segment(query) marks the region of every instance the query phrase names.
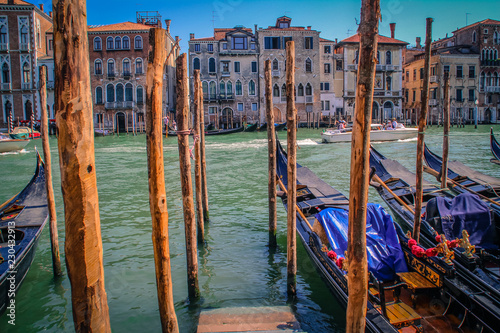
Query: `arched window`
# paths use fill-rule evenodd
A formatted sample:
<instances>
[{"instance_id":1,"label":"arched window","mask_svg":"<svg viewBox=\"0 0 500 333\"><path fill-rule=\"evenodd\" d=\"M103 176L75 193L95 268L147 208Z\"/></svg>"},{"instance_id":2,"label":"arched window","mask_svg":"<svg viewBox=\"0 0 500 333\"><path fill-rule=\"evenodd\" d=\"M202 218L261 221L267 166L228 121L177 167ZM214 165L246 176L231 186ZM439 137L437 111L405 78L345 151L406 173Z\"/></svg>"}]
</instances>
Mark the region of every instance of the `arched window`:
<instances>
[{"instance_id":1,"label":"arched window","mask_svg":"<svg viewBox=\"0 0 500 333\"><path fill-rule=\"evenodd\" d=\"M94 40L94 49L95 51L100 50L102 50L102 41L100 37L95 37Z\"/></svg>"},{"instance_id":2,"label":"arched window","mask_svg":"<svg viewBox=\"0 0 500 333\"><path fill-rule=\"evenodd\" d=\"M276 71L279 70L279 63L277 59L274 59L272 63L272 70Z\"/></svg>"},{"instance_id":3,"label":"arched window","mask_svg":"<svg viewBox=\"0 0 500 333\"><path fill-rule=\"evenodd\" d=\"M233 94L232 87L232 82L230 81L228 81L226 85L227 96L231 98Z\"/></svg>"},{"instance_id":4,"label":"arched window","mask_svg":"<svg viewBox=\"0 0 500 333\"><path fill-rule=\"evenodd\" d=\"M377 64L381 63L380 62L380 53L381 52L377 51Z\"/></svg>"},{"instance_id":5,"label":"arched window","mask_svg":"<svg viewBox=\"0 0 500 333\"><path fill-rule=\"evenodd\" d=\"M114 96L114 88L113 84L108 84L106 87L106 102L110 103L115 101Z\"/></svg>"},{"instance_id":6,"label":"arched window","mask_svg":"<svg viewBox=\"0 0 500 333\"><path fill-rule=\"evenodd\" d=\"M250 96L254 96L256 92L255 82L252 80L250 80L249 85L249 94Z\"/></svg>"},{"instance_id":7,"label":"arched window","mask_svg":"<svg viewBox=\"0 0 500 333\"><path fill-rule=\"evenodd\" d=\"M355 64L358 64L359 52L359 50L356 50L355 53Z\"/></svg>"},{"instance_id":8,"label":"arched window","mask_svg":"<svg viewBox=\"0 0 500 333\"><path fill-rule=\"evenodd\" d=\"M124 88L123 84L120 83L116 85L116 101L119 102L123 102L124 100Z\"/></svg>"},{"instance_id":9,"label":"arched window","mask_svg":"<svg viewBox=\"0 0 500 333\"><path fill-rule=\"evenodd\" d=\"M210 97L210 99L216 99L216 83L215 81L211 81L209 85Z\"/></svg>"},{"instance_id":10,"label":"arched window","mask_svg":"<svg viewBox=\"0 0 500 333\"><path fill-rule=\"evenodd\" d=\"M95 75L102 75L102 61L100 59L96 59L94 63L94 69Z\"/></svg>"},{"instance_id":11,"label":"arched window","mask_svg":"<svg viewBox=\"0 0 500 333\"><path fill-rule=\"evenodd\" d=\"M209 61L209 73L215 73L216 71L216 67L215 60L214 58L210 58Z\"/></svg>"},{"instance_id":12,"label":"arched window","mask_svg":"<svg viewBox=\"0 0 500 333\"><path fill-rule=\"evenodd\" d=\"M114 76L115 74L115 63L113 59L109 59L107 65L107 72L108 76Z\"/></svg>"},{"instance_id":13,"label":"arched window","mask_svg":"<svg viewBox=\"0 0 500 333\"><path fill-rule=\"evenodd\" d=\"M301 82L298 86L297 92L297 96L302 96L300 97L304 96L304 87L302 83Z\"/></svg>"},{"instance_id":14,"label":"arched window","mask_svg":"<svg viewBox=\"0 0 500 333\"><path fill-rule=\"evenodd\" d=\"M281 96L282 98L286 97L286 86L284 83L281 88Z\"/></svg>"},{"instance_id":15,"label":"arched window","mask_svg":"<svg viewBox=\"0 0 500 333\"><path fill-rule=\"evenodd\" d=\"M493 56L493 50L490 50L489 55L489 60L496 60Z\"/></svg>"},{"instance_id":16,"label":"arched window","mask_svg":"<svg viewBox=\"0 0 500 333\"><path fill-rule=\"evenodd\" d=\"M116 38L115 36L115 43L114 48L117 49L121 49L121 39L118 35Z\"/></svg>"},{"instance_id":17,"label":"arched window","mask_svg":"<svg viewBox=\"0 0 500 333\"><path fill-rule=\"evenodd\" d=\"M12 105L10 101L8 100L6 100L4 106L4 116L5 122L7 122L6 120L10 115L10 114L12 111Z\"/></svg>"},{"instance_id":18,"label":"arched window","mask_svg":"<svg viewBox=\"0 0 500 333\"><path fill-rule=\"evenodd\" d=\"M312 63L311 59L307 58L309 59L306 59L305 64L305 71L308 72L312 72Z\"/></svg>"},{"instance_id":19,"label":"arched window","mask_svg":"<svg viewBox=\"0 0 500 333\"><path fill-rule=\"evenodd\" d=\"M122 48L126 50L130 49L130 40L128 36L124 36L122 39Z\"/></svg>"},{"instance_id":20,"label":"arched window","mask_svg":"<svg viewBox=\"0 0 500 333\"><path fill-rule=\"evenodd\" d=\"M30 100L26 100L25 105L25 120L30 120L32 115L32 104Z\"/></svg>"},{"instance_id":21,"label":"arched window","mask_svg":"<svg viewBox=\"0 0 500 333\"><path fill-rule=\"evenodd\" d=\"M499 39L499 35L497 31L495 31L493 35L493 42L494 44L498 44L500 43Z\"/></svg>"},{"instance_id":22,"label":"arched window","mask_svg":"<svg viewBox=\"0 0 500 333\"><path fill-rule=\"evenodd\" d=\"M485 86L485 76L484 72L481 72L480 77L480 90L483 91Z\"/></svg>"},{"instance_id":23,"label":"arched window","mask_svg":"<svg viewBox=\"0 0 500 333\"><path fill-rule=\"evenodd\" d=\"M106 41L107 45L106 44L107 50L112 50L114 46L114 42L112 37L107 37Z\"/></svg>"},{"instance_id":24,"label":"arched window","mask_svg":"<svg viewBox=\"0 0 500 333\"><path fill-rule=\"evenodd\" d=\"M280 96L279 87L276 83L273 87L273 97L278 97Z\"/></svg>"},{"instance_id":25,"label":"arched window","mask_svg":"<svg viewBox=\"0 0 500 333\"><path fill-rule=\"evenodd\" d=\"M6 24L3 24L0 28L0 44L6 45L8 42L8 32ZM5 17L5 21L6 23L6 19Z\"/></svg>"},{"instance_id":26,"label":"arched window","mask_svg":"<svg viewBox=\"0 0 500 333\"><path fill-rule=\"evenodd\" d=\"M238 80L237 82L236 80L235 93L237 96L241 96L242 94L242 85L241 81Z\"/></svg>"},{"instance_id":27,"label":"arched window","mask_svg":"<svg viewBox=\"0 0 500 333\"><path fill-rule=\"evenodd\" d=\"M481 60L486 60L486 54L484 48L481 53Z\"/></svg>"},{"instance_id":28,"label":"arched window","mask_svg":"<svg viewBox=\"0 0 500 333\"><path fill-rule=\"evenodd\" d=\"M31 80L30 75L30 66L28 62L25 62L23 65L23 83L30 83Z\"/></svg>"},{"instance_id":29,"label":"arched window","mask_svg":"<svg viewBox=\"0 0 500 333\"><path fill-rule=\"evenodd\" d=\"M310 83L307 83L306 86L305 92L306 96L311 96L312 94L312 87Z\"/></svg>"},{"instance_id":30,"label":"arched window","mask_svg":"<svg viewBox=\"0 0 500 333\"><path fill-rule=\"evenodd\" d=\"M135 62L135 73L138 74L142 74L143 72L143 60L141 58L137 58Z\"/></svg>"},{"instance_id":31,"label":"arched window","mask_svg":"<svg viewBox=\"0 0 500 333\"><path fill-rule=\"evenodd\" d=\"M137 86L136 91L136 100L138 104L143 104L144 99L143 92L143 87L141 86Z\"/></svg>"},{"instance_id":32,"label":"arched window","mask_svg":"<svg viewBox=\"0 0 500 333\"><path fill-rule=\"evenodd\" d=\"M131 68L130 61L127 57L126 59L124 59L122 64L123 70L123 75L126 76L130 76L131 72Z\"/></svg>"},{"instance_id":33,"label":"arched window","mask_svg":"<svg viewBox=\"0 0 500 333\"><path fill-rule=\"evenodd\" d=\"M493 80L492 84L493 86L497 86L499 85L498 76L497 72L496 72L494 73L493 74Z\"/></svg>"},{"instance_id":34,"label":"arched window","mask_svg":"<svg viewBox=\"0 0 500 333\"><path fill-rule=\"evenodd\" d=\"M134 39L134 48L137 49L141 49L143 48L142 37L140 36L136 36Z\"/></svg>"},{"instance_id":35,"label":"arched window","mask_svg":"<svg viewBox=\"0 0 500 333\"><path fill-rule=\"evenodd\" d=\"M386 62L385 60L386 65L391 65L392 63L392 52L390 51L386 51Z\"/></svg>"},{"instance_id":36,"label":"arched window","mask_svg":"<svg viewBox=\"0 0 500 333\"><path fill-rule=\"evenodd\" d=\"M103 102L103 94L102 87L97 87L96 90L96 104L102 104Z\"/></svg>"},{"instance_id":37,"label":"arched window","mask_svg":"<svg viewBox=\"0 0 500 333\"><path fill-rule=\"evenodd\" d=\"M488 87L492 86L492 80L491 82L492 76L491 78L491 73L487 73L486 78L486 86Z\"/></svg>"},{"instance_id":38,"label":"arched window","mask_svg":"<svg viewBox=\"0 0 500 333\"><path fill-rule=\"evenodd\" d=\"M494 53L494 55L493 60L497 60L498 58L498 52L495 48Z\"/></svg>"},{"instance_id":39,"label":"arched window","mask_svg":"<svg viewBox=\"0 0 500 333\"><path fill-rule=\"evenodd\" d=\"M208 83L205 81L202 82L202 87L204 98L205 99L209 98L208 97Z\"/></svg>"},{"instance_id":40,"label":"arched window","mask_svg":"<svg viewBox=\"0 0 500 333\"><path fill-rule=\"evenodd\" d=\"M133 87L131 83L127 83L125 86L125 100L126 102L130 102L133 101Z\"/></svg>"},{"instance_id":41,"label":"arched window","mask_svg":"<svg viewBox=\"0 0 500 333\"><path fill-rule=\"evenodd\" d=\"M225 96L226 86L225 88L225 83L226 82L222 81L221 80L219 89L220 95L223 99Z\"/></svg>"},{"instance_id":42,"label":"arched window","mask_svg":"<svg viewBox=\"0 0 500 333\"><path fill-rule=\"evenodd\" d=\"M20 30L20 43L25 45L29 44L28 32L28 28L27 25L23 25L21 29Z\"/></svg>"},{"instance_id":43,"label":"arched window","mask_svg":"<svg viewBox=\"0 0 500 333\"><path fill-rule=\"evenodd\" d=\"M195 69L196 71L196 69L200 70L201 66L200 65L200 59L198 58L194 58L193 61L193 69Z\"/></svg>"},{"instance_id":44,"label":"arched window","mask_svg":"<svg viewBox=\"0 0 500 333\"><path fill-rule=\"evenodd\" d=\"M390 91L391 89L392 91L392 80L390 76L387 76L386 79L386 90Z\"/></svg>"},{"instance_id":45,"label":"arched window","mask_svg":"<svg viewBox=\"0 0 500 333\"><path fill-rule=\"evenodd\" d=\"M476 41L476 31L473 31L472 36L472 42L475 43Z\"/></svg>"},{"instance_id":46,"label":"arched window","mask_svg":"<svg viewBox=\"0 0 500 333\"><path fill-rule=\"evenodd\" d=\"M2 83L10 83L10 72L9 65L6 63L5 62L2 66Z\"/></svg>"}]
</instances>

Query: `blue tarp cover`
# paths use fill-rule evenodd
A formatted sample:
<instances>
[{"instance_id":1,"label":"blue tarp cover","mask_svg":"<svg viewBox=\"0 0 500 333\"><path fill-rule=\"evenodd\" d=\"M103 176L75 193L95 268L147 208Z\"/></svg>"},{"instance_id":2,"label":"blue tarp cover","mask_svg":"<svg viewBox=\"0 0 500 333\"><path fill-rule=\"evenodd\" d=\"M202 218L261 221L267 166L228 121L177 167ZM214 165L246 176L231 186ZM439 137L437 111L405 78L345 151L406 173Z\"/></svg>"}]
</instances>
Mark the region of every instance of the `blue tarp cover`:
<instances>
[{"instance_id":1,"label":"blue tarp cover","mask_svg":"<svg viewBox=\"0 0 500 333\"><path fill-rule=\"evenodd\" d=\"M395 280L395 273L408 271L404 257L394 225L392 218L380 205L374 204L368 204L366 232L367 232L367 247L368 269L379 281ZM331 248L334 251L340 256L344 257L344 251L347 251L348 237L348 211L343 209L333 208L328 208L318 213L315 217L322 225L328 237Z\"/></svg>"},{"instance_id":2,"label":"blue tarp cover","mask_svg":"<svg viewBox=\"0 0 500 333\"><path fill-rule=\"evenodd\" d=\"M488 249L498 248L495 244L495 233L494 226L492 222L488 205L481 200L478 196L470 193L463 193L451 199L449 198L438 197L431 199L428 203L426 209L426 218L440 234L444 234L448 241L457 238L462 238L462 230L466 229L469 234L469 240L472 245L476 245Z\"/></svg>"}]
</instances>

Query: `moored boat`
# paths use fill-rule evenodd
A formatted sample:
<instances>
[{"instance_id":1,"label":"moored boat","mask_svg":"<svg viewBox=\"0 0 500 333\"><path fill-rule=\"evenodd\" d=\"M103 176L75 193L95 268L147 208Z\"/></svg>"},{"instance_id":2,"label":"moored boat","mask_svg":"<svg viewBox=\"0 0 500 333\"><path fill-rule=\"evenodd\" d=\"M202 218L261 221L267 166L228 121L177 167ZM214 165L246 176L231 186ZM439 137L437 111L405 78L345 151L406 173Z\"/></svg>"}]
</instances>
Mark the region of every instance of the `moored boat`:
<instances>
[{"instance_id":1,"label":"moored boat","mask_svg":"<svg viewBox=\"0 0 500 333\"><path fill-rule=\"evenodd\" d=\"M37 152L37 163L35 173L28 185L18 194L0 206L0 314L11 304L15 302L15 296L23 281L33 261L38 241L48 218L47 198L46 194L44 165L40 157Z\"/></svg>"},{"instance_id":2,"label":"moored boat","mask_svg":"<svg viewBox=\"0 0 500 333\"><path fill-rule=\"evenodd\" d=\"M10 152L22 150L29 142L29 139L11 139L9 135L0 134L0 153Z\"/></svg>"},{"instance_id":3,"label":"moored boat","mask_svg":"<svg viewBox=\"0 0 500 333\"><path fill-rule=\"evenodd\" d=\"M15 127L13 131L9 135L14 139L37 139L41 138L41 133L35 130L32 132L30 127L24 126L18 126L20 127Z\"/></svg>"},{"instance_id":4,"label":"moored boat","mask_svg":"<svg viewBox=\"0 0 500 333\"><path fill-rule=\"evenodd\" d=\"M253 123L255 124L248 124L244 129L245 132L252 132L256 131L259 125L258 123Z\"/></svg>"},{"instance_id":5,"label":"moored boat","mask_svg":"<svg viewBox=\"0 0 500 333\"><path fill-rule=\"evenodd\" d=\"M491 128L490 131L490 145L491 151L494 157L494 158L490 160L491 162L496 164L500 164L500 145L496 139L493 133L493 128Z\"/></svg>"},{"instance_id":6,"label":"moored boat","mask_svg":"<svg viewBox=\"0 0 500 333\"><path fill-rule=\"evenodd\" d=\"M279 124L275 124L275 131L280 131L285 129L287 124L286 122Z\"/></svg>"},{"instance_id":7,"label":"moored boat","mask_svg":"<svg viewBox=\"0 0 500 333\"><path fill-rule=\"evenodd\" d=\"M388 130L384 130L382 124L371 124L370 137L370 142L377 141L392 141L408 139L416 137L418 129L414 128L406 128L400 123L396 129ZM352 128L344 128L346 129L327 130L321 133L322 142L327 143L350 142L352 135Z\"/></svg>"},{"instance_id":8,"label":"moored boat","mask_svg":"<svg viewBox=\"0 0 500 333\"><path fill-rule=\"evenodd\" d=\"M445 261L443 255L435 256L436 248L425 249L412 243L402 230L379 205L369 204L367 211L367 249L370 278L366 319L366 332L418 332L425 331L456 332L469 331L478 332L493 332L491 324L492 316L477 308L468 309L466 293L475 291L470 289L469 281L458 277L454 265ZM348 298L346 255L349 201L344 195L325 183L305 167L297 165L297 232L307 252L328 285L345 308L347 306ZM277 174L286 189L287 183L287 167L286 154L278 143L277 152ZM282 200L286 209L287 196L283 193ZM393 296L389 295L389 291L393 291Z\"/></svg>"}]
</instances>

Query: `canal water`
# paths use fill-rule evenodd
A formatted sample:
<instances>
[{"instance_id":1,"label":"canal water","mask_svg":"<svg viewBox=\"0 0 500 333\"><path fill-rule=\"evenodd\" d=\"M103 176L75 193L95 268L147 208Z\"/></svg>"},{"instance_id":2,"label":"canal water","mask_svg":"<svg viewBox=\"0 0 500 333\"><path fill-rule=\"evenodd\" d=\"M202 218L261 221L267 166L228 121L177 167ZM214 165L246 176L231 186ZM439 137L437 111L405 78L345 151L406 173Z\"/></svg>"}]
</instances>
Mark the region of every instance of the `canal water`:
<instances>
[{"instance_id":1,"label":"canal water","mask_svg":"<svg viewBox=\"0 0 500 333\"><path fill-rule=\"evenodd\" d=\"M210 136L206 138L208 186L210 211L210 221L206 226L206 244L199 248L199 282L202 299L193 305L187 299L187 283L184 233L177 144L176 137L165 138L164 142L166 186L168 205L170 242L175 307L181 332L195 332L200 309L239 306L260 306L291 305L304 331L311 332L344 332L345 313L314 268L300 242L298 252L297 298L291 302L286 299L286 212L278 201L278 249L273 251L268 248L267 183L267 146L266 133L239 133L225 136ZM122 135L95 138L96 164L104 255L105 281L112 329L116 332L161 332L156 291L149 207L145 135ZM52 275L49 232L48 226L43 232L34 262L16 298L16 326L11 326L5 313L0 319L0 332L73 332L70 284L67 275L56 281ZM309 168L328 183L347 195L349 190L350 143L320 144L320 130L300 129L298 133L298 162ZM477 130L472 126L450 129L450 158L460 160L470 167L500 178L500 166L490 163L489 126L479 126ZM0 202L4 202L24 187L32 176L35 165L35 144L41 150L41 140L29 144L23 152L14 154L0 154ZM416 138L411 140L373 144L380 152L414 170L416 145ZM56 138L50 138L61 250L64 256L64 223ZM433 151L442 154L442 128L433 126L427 130L426 142ZM370 189L370 201L382 203L375 190ZM280 139L286 142L286 132L279 132ZM494 125L495 132L500 132L500 125Z\"/></svg>"}]
</instances>

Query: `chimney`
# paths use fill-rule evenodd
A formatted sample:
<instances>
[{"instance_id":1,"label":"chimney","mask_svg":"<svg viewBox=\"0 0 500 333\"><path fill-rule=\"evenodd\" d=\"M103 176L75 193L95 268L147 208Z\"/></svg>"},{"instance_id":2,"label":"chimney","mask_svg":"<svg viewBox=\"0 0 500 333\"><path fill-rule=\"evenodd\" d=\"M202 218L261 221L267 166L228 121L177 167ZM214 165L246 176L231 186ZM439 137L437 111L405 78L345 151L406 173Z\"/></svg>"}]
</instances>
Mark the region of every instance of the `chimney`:
<instances>
[{"instance_id":1,"label":"chimney","mask_svg":"<svg viewBox=\"0 0 500 333\"><path fill-rule=\"evenodd\" d=\"M169 33L170 33L170 27L171 21L170 19L166 19L165 21L166 27L166 32Z\"/></svg>"},{"instance_id":2,"label":"chimney","mask_svg":"<svg viewBox=\"0 0 500 333\"><path fill-rule=\"evenodd\" d=\"M44 4L39 4L40 9L43 13L44 9Z\"/></svg>"},{"instance_id":3,"label":"chimney","mask_svg":"<svg viewBox=\"0 0 500 333\"><path fill-rule=\"evenodd\" d=\"M175 36L175 41L178 42L179 40L179 36Z\"/></svg>"},{"instance_id":4,"label":"chimney","mask_svg":"<svg viewBox=\"0 0 500 333\"><path fill-rule=\"evenodd\" d=\"M335 42L337 45L338 42L338 38L335 38Z\"/></svg>"},{"instance_id":5,"label":"chimney","mask_svg":"<svg viewBox=\"0 0 500 333\"><path fill-rule=\"evenodd\" d=\"M146 19L144 18L143 17L141 23L145 25L146 23Z\"/></svg>"},{"instance_id":6,"label":"chimney","mask_svg":"<svg viewBox=\"0 0 500 333\"><path fill-rule=\"evenodd\" d=\"M254 27L254 34L258 33L257 32L257 24L255 24Z\"/></svg>"},{"instance_id":7,"label":"chimney","mask_svg":"<svg viewBox=\"0 0 500 333\"><path fill-rule=\"evenodd\" d=\"M421 43L421 39L420 37L416 37L416 48L421 48L421 44L419 43Z\"/></svg>"},{"instance_id":8,"label":"chimney","mask_svg":"<svg viewBox=\"0 0 500 333\"><path fill-rule=\"evenodd\" d=\"M196 39L195 38L195 34L194 33L190 33L190 40Z\"/></svg>"},{"instance_id":9,"label":"chimney","mask_svg":"<svg viewBox=\"0 0 500 333\"><path fill-rule=\"evenodd\" d=\"M392 38L394 39L395 37L395 29L396 23L390 23L391 37Z\"/></svg>"},{"instance_id":10,"label":"chimney","mask_svg":"<svg viewBox=\"0 0 500 333\"><path fill-rule=\"evenodd\" d=\"M49 17L52 18L52 14L53 15L51 10L49 13Z\"/></svg>"},{"instance_id":11,"label":"chimney","mask_svg":"<svg viewBox=\"0 0 500 333\"><path fill-rule=\"evenodd\" d=\"M307 26L307 30L311 30L311 26Z\"/></svg>"}]
</instances>

